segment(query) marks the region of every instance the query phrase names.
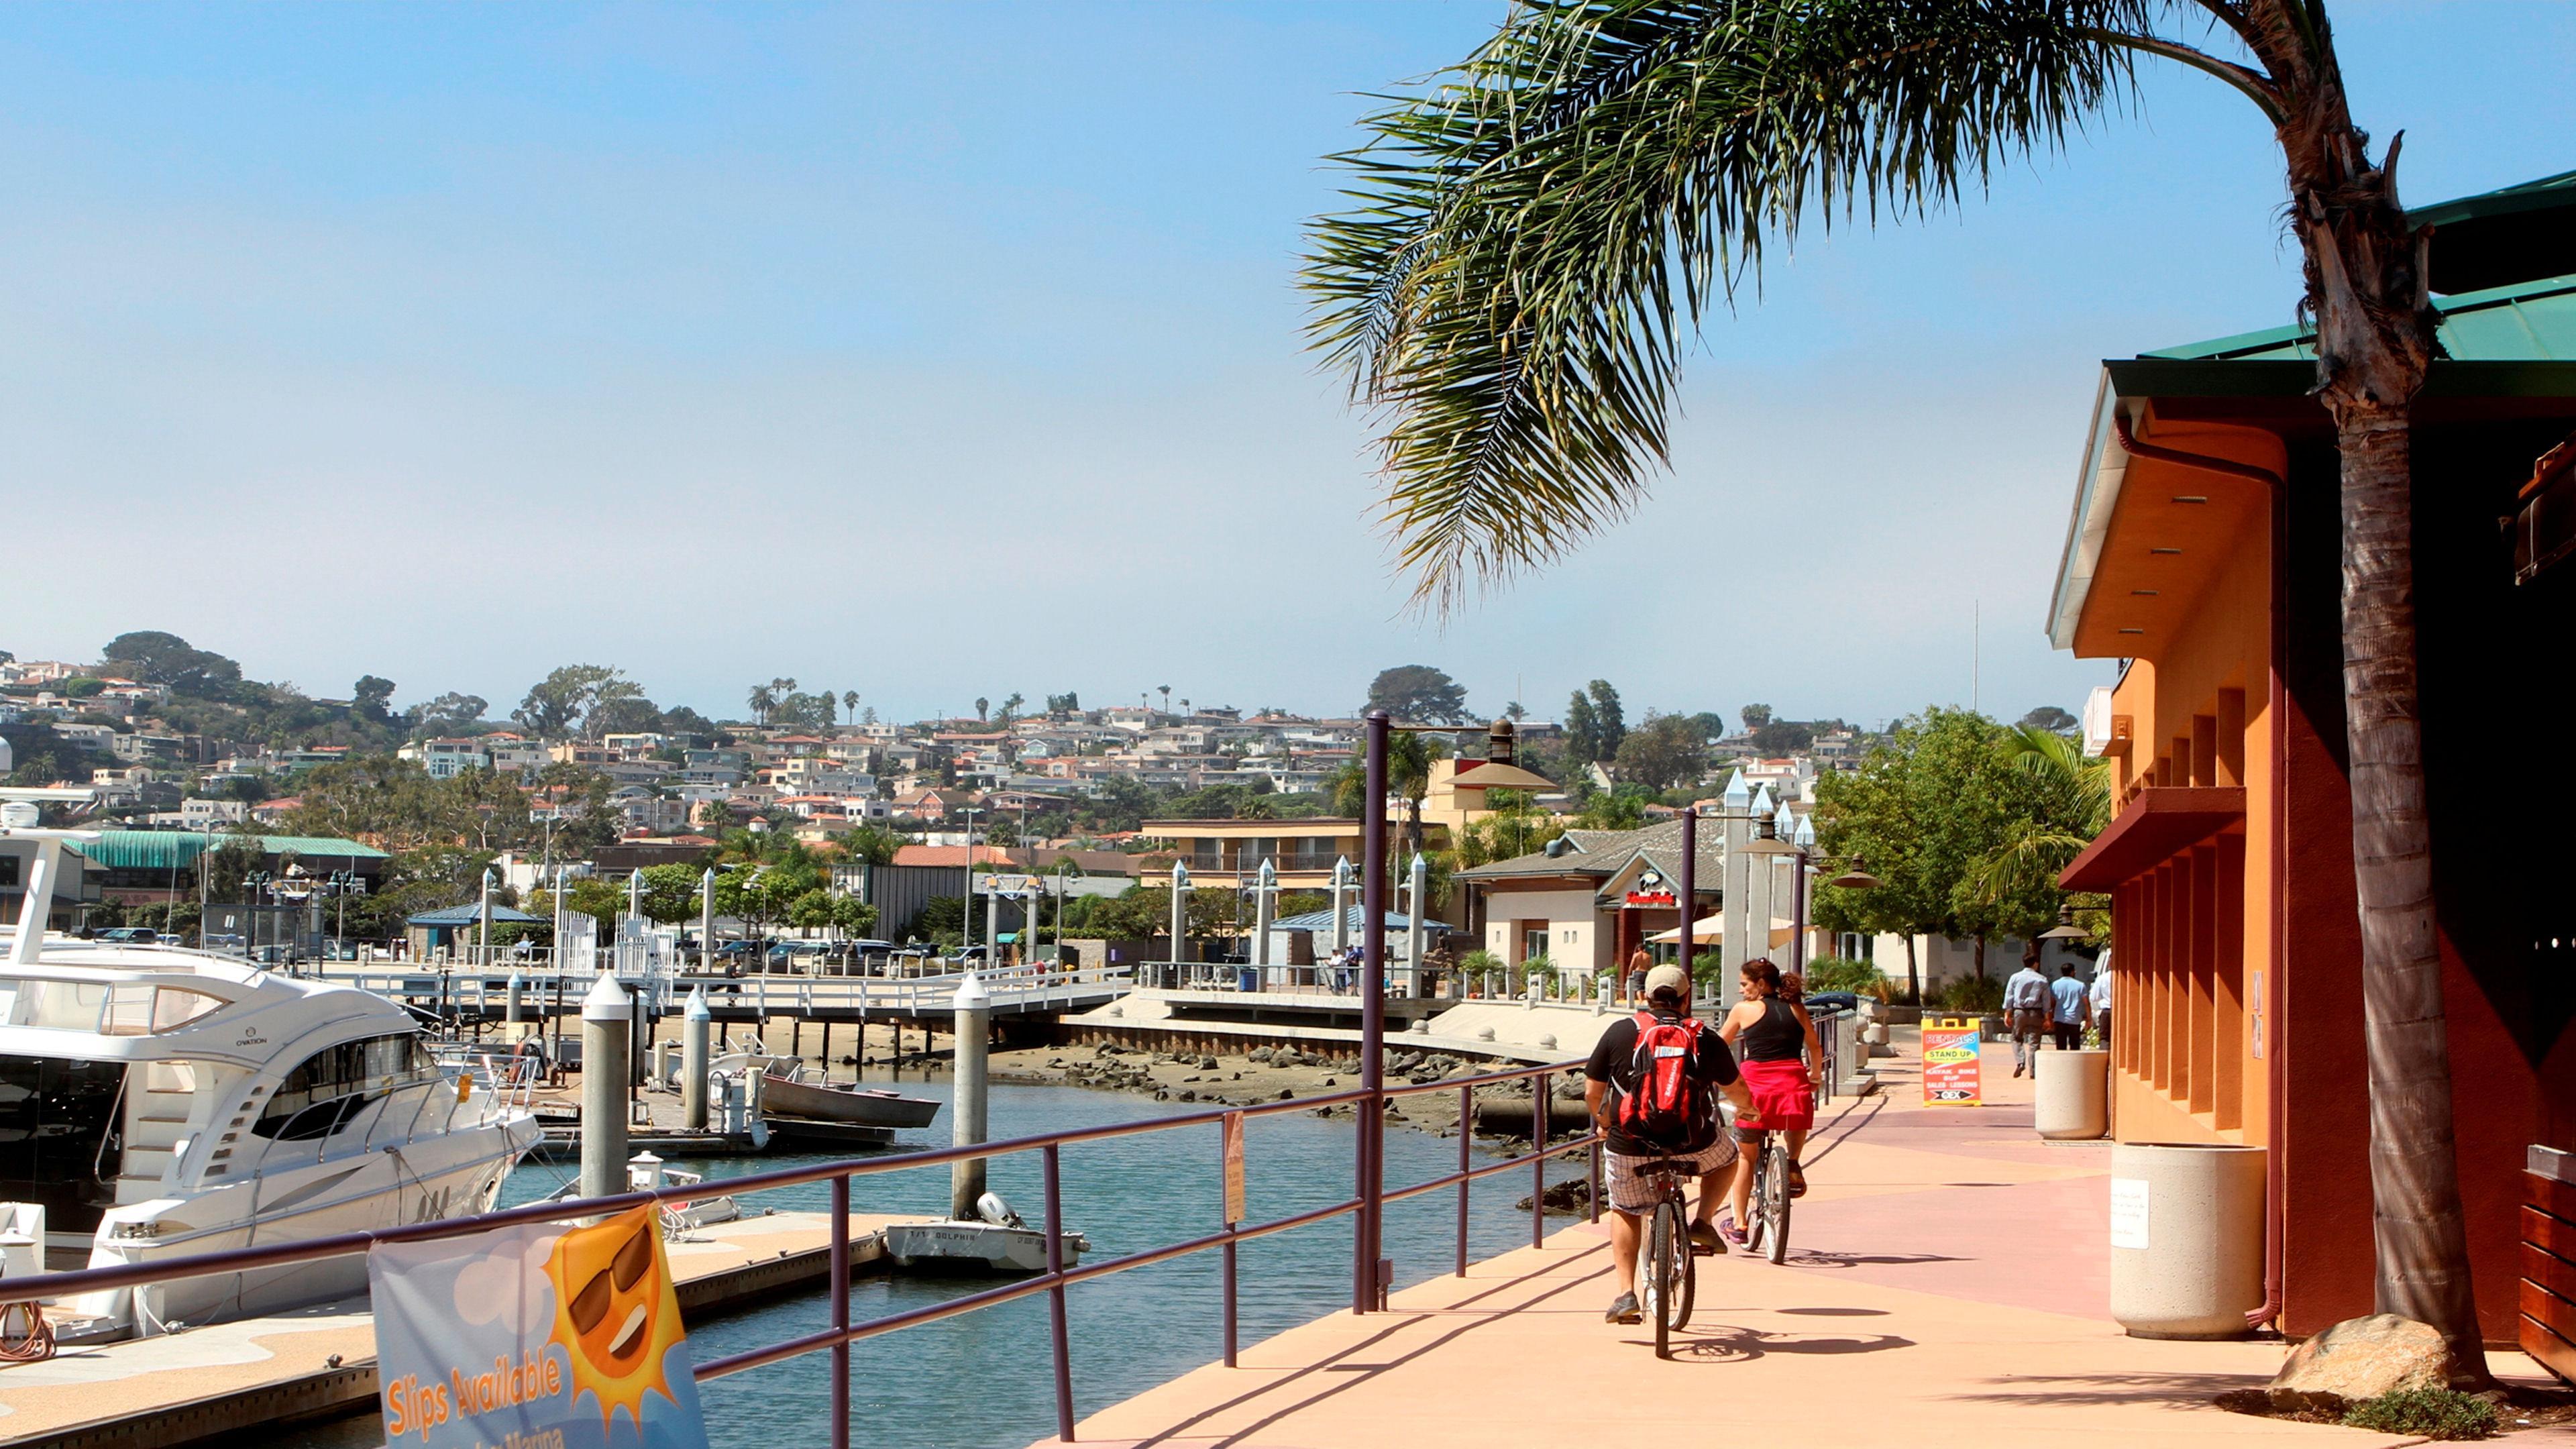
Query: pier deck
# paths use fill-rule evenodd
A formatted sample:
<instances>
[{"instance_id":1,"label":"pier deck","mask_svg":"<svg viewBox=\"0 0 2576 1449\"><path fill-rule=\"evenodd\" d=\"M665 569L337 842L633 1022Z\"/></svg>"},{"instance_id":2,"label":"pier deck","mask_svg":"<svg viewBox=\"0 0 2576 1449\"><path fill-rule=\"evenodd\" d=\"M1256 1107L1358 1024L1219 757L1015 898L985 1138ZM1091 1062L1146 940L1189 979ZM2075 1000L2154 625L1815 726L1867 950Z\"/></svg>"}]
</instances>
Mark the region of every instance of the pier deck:
<instances>
[{"instance_id":1,"label":"pier deck","mask_svg":"<svg viewBox=\"0 0 2576 1449\"><path fill-rule=\"evenodd\" d=\"M2029 1082L2010 1078L2009 1051L1988 1050L1986 1109L1924 1110L1910 1057L1884 1063L1885 1092L1828 1109L1808 1152L1813 1188L1796 1213L1790 1262L1777 1266L1743 1254L1700 1260L1697 1309L1670 1362L1654 1358L1651 1326L1608 1326L1601 1315L1615 1292L1607 1227L1575 1222L1546 1241L1396 1293L1386 1314L1336 1313L1242 1350L1238 1369L1211 1364L1078 1422L1082 1445L1168 1449L1551 1449L1567 1445L1731 1442L1835 1446L1968 1442L1989 1449L2299 1442L2391 1449L2419 1440L2228 1414L2209 1405L2216 1393L2266 1383L2284 1357L2278 1341L2199 1343L2129 1340L2107 1316L2108 1143L2049 1144L2032 1133ZM2492 1368L2511 1381L2547 1381L2522 1354L2493 1353ZM2576 1443L2576 1429L2536 1429L2512 1438L2529 1449Z\"/></svg>"},{"instance_id":2,"label":"pier deck","mask_svg":"<svg viewBox=\"0 0 2576 1449\"><path fill-rule=\"evenodd\" d=\"M43 1449L153 1449L233 1429L366 1406L377 1398L372 1321L363 1297L288 1314L200 1327L169 1336L65 1349L49 1362L0 1368L0 1444ZM668 1247L682 1308L693 1316L820 1284L829 1277L829 1218L821 1213L786 1212L712 1226ZM872 1272L882 1257L882 1230L904 1216L854 1213L850 1219L853 1270Z\"/></svg>"}]
</instances>

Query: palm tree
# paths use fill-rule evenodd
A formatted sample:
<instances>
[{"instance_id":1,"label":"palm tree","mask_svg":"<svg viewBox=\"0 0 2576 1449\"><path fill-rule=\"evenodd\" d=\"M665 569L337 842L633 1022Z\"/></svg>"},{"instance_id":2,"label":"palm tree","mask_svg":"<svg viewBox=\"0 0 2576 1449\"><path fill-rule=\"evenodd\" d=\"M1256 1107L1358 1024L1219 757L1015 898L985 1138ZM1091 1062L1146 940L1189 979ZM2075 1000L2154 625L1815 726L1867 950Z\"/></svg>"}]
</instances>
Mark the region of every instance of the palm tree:
<instances>
[{"instance_id":1,"label":"palm tree","mask_svg":"<svg viewBox=\"0 0 2576 1449\"><path fill-rule=\"evenodd\" d=\"M858 723L861 695L855 689L843 692L842 699L847 718L854 724Z\"/></svg>"},{"instance_id":2,"label":"palm tree","mask_svg":"<svg viewBox=\"0 0 2576 1449\"><path fill-rule=\"evenodd\" d=\"M2002 844L1968 872L1967 884L1978 899L1991 904L2024 892L2052 888L2061 872L2110 824L2112 772L2108 760L2085 757L2077 740L2037 726L2019 725L2006 732L1999 749L2009 766L2025 775L2037 788L2029 815L2012 823Z\"/></svg>"},{"instance_id":3,"label":"palm tree","mask_svg":"<svg viewBox=\"0 0 2576 1449\"><path fill-rule=\"evenodd\" d=\"M765 724L771 710L775 708L778 701L777 693L771 686L755 685L749 690L747 702L755 722Z\"/></svg>"},{"instance_id":4,"label":"palm tree","mask_svg":"<svg viewBox=\"0 0 2576 1449\"><path fill-rule=\"evenodd\" d=\"M1163 696L1164 706L1164 713L1168 715L1170 711L1170 701L1173 688L1167 684L1156 687Z\"/></svg>"},{"instance_id":5,"label":"palm tree","mask_svg":"<svg viewBox=\"0 0 2576 1449\"><path fill-rule=\"evenodd\" d=\"M2316 339L2317 388L2340 448L2346 701L2370 1084L2378 1307L2440 1327L2463 1375L2482 1373L2452 1134L2448 1052L2432 911L2412 598L2410 408L2436 350L2421 231L2398 203L2395 142L2376 158L2353 120L2323 0L1523 0L1495 36L1461 64L1368 120L1368 144L1344 156L1354 207L1316 223L1304 276L1319 305L1311 335L1385 419L1386 511L1418 604L1447 611L1470 585L1491 586L1551 560L1636 508L1665 452L1674 377L1696 322L1757 271L1766 242L1793 237L1798 220L1925 211L1956 201L2000 163L2056 149L2066 132L2134 100L2139 57L2159 57L2211 75L2249 99L2279 141ZM2231 56L2176 38L2190 24Z\"/></svg>"}]
</instances>

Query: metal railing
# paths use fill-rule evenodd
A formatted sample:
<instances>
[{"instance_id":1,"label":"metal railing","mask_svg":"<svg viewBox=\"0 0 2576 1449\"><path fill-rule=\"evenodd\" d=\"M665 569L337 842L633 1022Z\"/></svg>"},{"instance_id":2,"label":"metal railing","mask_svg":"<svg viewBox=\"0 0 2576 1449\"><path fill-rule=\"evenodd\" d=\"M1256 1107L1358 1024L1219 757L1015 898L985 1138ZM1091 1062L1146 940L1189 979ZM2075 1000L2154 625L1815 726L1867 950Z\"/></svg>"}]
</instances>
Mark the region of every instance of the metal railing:
<instances>
[{"instance_id":1,"label":"metal railing","mask_svg":"<svg viewBox=\"0 0 2576 1449\"><path fill-rule=\"evenodd\" d=\"M752 973L737 977L660 976L655 1002L662 1011L675 1011L691 990L703 987L715 1008L754 1007L766 1015L838 1011L931 1014L950 1010L964 973L917 976L813 976ZM498 971L451 972L416 970L339 970L319 973L319 979L414 1003L435 1003L438 1010L494 1014L507 1009L509 973ZM1052 970L1037 965L976 971L999 1009L1039 1009L1095 1002L1121 994L1131 987L1133 967L1121 965ZM521 971L523 1000L530 1013L573 1013L596 976L583 972Z\"/></svg>"},{"instance_id":2,"label":"metal railing","mask_svg":"<svg viewBox=\"0 0 2576 1449\"><path fill-rule=\"evenodd\" d=\"M842 1161L584 1200L540 1203L482 1215L143 1263L0 1279L0 1305L307 1262L365 1251L375 1245L437 1241L522 1224L569 1221L618 1211L825 1182L830 1183L830 1327L699 1364L694 1377L703 1382L828 1349L833 1356L831 1445L848 1449L850 1415L849 1346L863 1340L1039 1294L1048 1294L1057 1436L1068 1443L1076 1438L1065 1295L1076 1284L1214 1249L1222 1251L1222 1362L1237 1364L1238 1245L1346 1215L1355 1221L1355 1312L1384 1309L1391 1286L1389 1264L1373 1259L1384 1205L1447 1190L1457 1192L1454 1274L1468 1272L1469 1193L1475 1181L1526 1167L1532 1173L1531 1246L1544 1241L1547 1161L1587 1153L1591 1215L1597 1222L1601 1200L1601 1137L1596 1131L1550 1144L1551 1077L1581 1069L1577 1061L1426 1083L1386 1086L875 1158ZM1259 1223L1225 1222L1213 1233L1080 1266L1065 1265L1059 1155L1066 1146L1215 1125L1227 1136L1249 1119L1346 1105L1357 1109L1355 1189L1345 1200ZM850 1321L850 1183L853 1178L1035 1151L1041 1154L1047 1270L1024 1279L861 1322ZM1430 1181L1390 1190L1382 1182L1382 1149L1373 1152L1389 1099L1449 1091L1460 1094L1459 1167ZM1531 1082L1531 1151L1481 1166L1472 1160L1476 1090L1523 1080Z\"/></svg>"}]
</instances>

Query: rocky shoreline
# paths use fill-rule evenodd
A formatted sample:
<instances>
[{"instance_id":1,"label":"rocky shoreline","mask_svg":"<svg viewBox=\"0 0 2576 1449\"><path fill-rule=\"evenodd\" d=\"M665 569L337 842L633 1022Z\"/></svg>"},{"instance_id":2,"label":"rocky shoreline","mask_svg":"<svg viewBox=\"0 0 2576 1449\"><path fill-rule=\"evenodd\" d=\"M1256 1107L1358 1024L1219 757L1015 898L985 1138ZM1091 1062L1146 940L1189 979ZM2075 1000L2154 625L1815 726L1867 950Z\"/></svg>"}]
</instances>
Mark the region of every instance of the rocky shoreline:
<instances>
[{"instance_id":1,"label":"rocky shoreline","mask_svg":"<svg viewBox=\"0 0 2576 1449\"><path fill-rule=\"evenodd\" d=\"M996 1082L1072 1086L1137 1093L1161 1101L1219 1106L1244 1106L1352 1091L1361 1083L1358 1053L1262 1047L1238 1054L1151 1051L1105 1043L1091 1048L1040 1047L994 1052L989 1064ZM1423 1084L1482 1075L1495 1069L1492 1065L1441 1052L1389 1048L1387 1052L1387 1084ZM1426 1092L1388 1102L1385 1121L1449 1137L1457 1128L1458 1098L1451 1092ZM1514 1125L1524 1141L1531 1116L1529 1081L1484 1088L1478 1094L1480 1125L1490 1113L1495 1126ZM1582 1082L1570 1074L1554 1082L1550 1117L1560 1133L1569 1119L1580 1121ZM1347 1117L1356 1109L1346 1104L1314 1108L1317 1115Z\"/></svg>"}]
</instances>

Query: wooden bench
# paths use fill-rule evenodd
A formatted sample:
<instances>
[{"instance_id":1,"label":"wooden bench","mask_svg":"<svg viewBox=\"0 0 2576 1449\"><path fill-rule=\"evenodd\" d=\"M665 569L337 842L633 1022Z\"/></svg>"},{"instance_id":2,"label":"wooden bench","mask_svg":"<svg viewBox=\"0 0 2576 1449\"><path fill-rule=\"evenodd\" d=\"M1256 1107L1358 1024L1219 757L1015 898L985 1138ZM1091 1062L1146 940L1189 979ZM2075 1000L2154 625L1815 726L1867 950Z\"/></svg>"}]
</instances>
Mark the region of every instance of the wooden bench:
<instances>
[{"instance_id":1,"label":"wooden bench","mask_svg":"<svg viewBox=\"0 0 2576 1449\"><path fill-rule=\"evenodd\" d=\"M2529 1147L2521 1237L2520 1342L2525 1351L2559 1377L2576 1384L2576 1154L2539 1146Z\"/></svg>"}]
</instances>

